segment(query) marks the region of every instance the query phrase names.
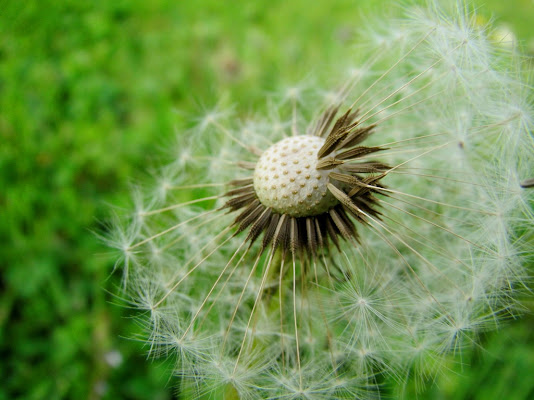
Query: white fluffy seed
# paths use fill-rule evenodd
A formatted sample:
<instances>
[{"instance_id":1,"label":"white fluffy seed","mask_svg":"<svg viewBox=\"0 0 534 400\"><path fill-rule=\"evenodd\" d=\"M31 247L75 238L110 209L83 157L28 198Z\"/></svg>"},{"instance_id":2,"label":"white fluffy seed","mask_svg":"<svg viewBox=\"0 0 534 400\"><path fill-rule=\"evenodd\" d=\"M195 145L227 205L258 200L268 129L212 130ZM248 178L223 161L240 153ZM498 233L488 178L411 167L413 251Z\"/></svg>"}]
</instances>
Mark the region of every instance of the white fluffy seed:
<instances>
[{"instance_id":1,"label":"white fluffy seed","mask_svg":"<svg viewBox=\"0 0 534 400\"><path fill-rule=\"evenodd\" d=\"M279 213L297 217L302 217L318 215L324 213L338 203L337 199L328 191L327 186L329 180L328 176L331 170L317 170L317 153L324 143L324 139L316 136L301 135L284 139L273 145L264 152L257 163L254 174L254 188L261 203Z\"/></svg>"}]
</instances>

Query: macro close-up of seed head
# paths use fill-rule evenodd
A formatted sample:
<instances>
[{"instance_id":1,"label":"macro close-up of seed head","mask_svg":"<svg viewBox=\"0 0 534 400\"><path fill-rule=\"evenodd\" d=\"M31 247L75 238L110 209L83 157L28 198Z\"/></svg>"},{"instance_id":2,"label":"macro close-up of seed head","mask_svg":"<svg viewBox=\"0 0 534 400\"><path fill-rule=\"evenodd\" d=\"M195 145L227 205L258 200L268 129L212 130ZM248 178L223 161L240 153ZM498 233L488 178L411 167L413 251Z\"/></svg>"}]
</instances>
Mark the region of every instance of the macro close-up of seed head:
<instances>
[{"instance_id":1,"label":"macro close-up of seed head","mask_svg":"<svg viewBox=\"0 0 534 400\"><path fill-rule=\"evenodd\" d=\"M264 116L245 121L219 109L211 110L181 138L173 161L158 172L155 185L135 191L133 211L116 223L108 243L120 250L126 301L141 310L151 354L173 357L183 398L290 399L379 398L392 383L402 389L408 379L431 380L445 368L447 359L476 344L479 335L522 313L518 295L528 291L528 248L532 245L534 146L532 132L534 117L528 80L514 44L495 41L489 27L479 24L475 12L459 1L442 6L430 1L426 6L402 8L402 18L383 19L377 26L366 26L334 74L340 80L327 90L318 85L307 93L290 89L288 101L269 100Z\"/></svg>"},{"instance_id":2,"label":"macro close-up of seed head","mask_svg":"<svg viewBox=\"0 0 534 400\"><path fill-rule=\"evenodd\" d=\"M232 182L239 187L224 194L233 197L224 205L232 210L244 208L235 221L241 231L251 226L249 238L252 242L263 232L263 248L275 238L275 246L282 245L280 238L284 237L291 247L283 250L295 251L300 246L312 255L330 239L337 245L338 237L349 240L357 239L356 227L347 212L358 220L365 221L366 211L372 215L377 215L373 208L377 201L372 195L381 189L376 184L383 176L379 172L388 169L387 165L371 161L357 161L364 156L381 150L381 148L358 146L371 133L373 126L359 129L359 122L356 118L357 112L348 112L338 118L331 128L330 124L336 115L337 107L327 110L319 120L311 135L297 135L286 138L274 144L262 153L254 168L253 179ZM365 178L360 175L370 176Z\"/></svg>"}]
</instances>

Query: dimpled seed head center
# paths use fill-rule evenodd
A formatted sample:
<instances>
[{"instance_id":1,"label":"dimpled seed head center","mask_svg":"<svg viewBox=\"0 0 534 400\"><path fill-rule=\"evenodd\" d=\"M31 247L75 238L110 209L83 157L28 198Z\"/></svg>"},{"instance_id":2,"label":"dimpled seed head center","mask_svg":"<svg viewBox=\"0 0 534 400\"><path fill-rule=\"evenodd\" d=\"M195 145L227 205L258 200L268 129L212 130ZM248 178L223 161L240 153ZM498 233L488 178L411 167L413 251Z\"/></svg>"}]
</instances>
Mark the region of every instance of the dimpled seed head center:
<instances>
[{"instance_id":1,"label":"dimpled seed head center","mask_svg":"<svg viewBox=\"0 0 534 400\"><path fill-rule=\"evenodd\" d=\"M302 217L318 215L324 213L338 203L336 199L327 189L329 170L317 170L317 153L324 143L324 139L319 137L303 135L286 138L268 148L261 156L256 165L253 182L255 191L260 201L264 206L272 208L275 212L296 217Z\"/></svg>"}]
</instances>

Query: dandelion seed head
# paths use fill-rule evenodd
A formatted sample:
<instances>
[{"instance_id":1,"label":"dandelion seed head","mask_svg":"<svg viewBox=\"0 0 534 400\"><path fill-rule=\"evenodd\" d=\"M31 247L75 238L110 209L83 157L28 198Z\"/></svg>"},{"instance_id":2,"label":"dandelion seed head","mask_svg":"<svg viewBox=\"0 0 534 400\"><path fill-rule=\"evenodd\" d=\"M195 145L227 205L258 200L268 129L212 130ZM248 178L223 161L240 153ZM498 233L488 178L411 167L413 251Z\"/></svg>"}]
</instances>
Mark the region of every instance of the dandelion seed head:
<instances>
[{"instance_id":1,"label":"dandelion seed head","mask_svg":"<svg viewBox=\"0 0 534 400\"><path fill-rule=\"evenodd\" d=\"M443 367L448 356L474 344L479 333L497 326L503 314L520 313L516 293L525 279L533 221L531 179L533 151L531 130L534 112L515 50L497 47L475 15L459 5L445 11L432 1L428 8L408 9L402 21L378 21L357 44L360 51L339 68L346 72L340 86L328 91L310 85L285 87L267 103L265 110L243 120L228 117L219 105L200 118L173 164L156 175L157 182L146 195L134 194L133 212L116 228L108 243L120 250L133 305L146 313L149 347L156 353L177 355L176 374L195 389L195 396L229 394L243 398L285 398L290 399L371 398L382 389L374 379L378 374L400 383L415 373L417 379L433 378Z\"/></svg>"}]
</instances>

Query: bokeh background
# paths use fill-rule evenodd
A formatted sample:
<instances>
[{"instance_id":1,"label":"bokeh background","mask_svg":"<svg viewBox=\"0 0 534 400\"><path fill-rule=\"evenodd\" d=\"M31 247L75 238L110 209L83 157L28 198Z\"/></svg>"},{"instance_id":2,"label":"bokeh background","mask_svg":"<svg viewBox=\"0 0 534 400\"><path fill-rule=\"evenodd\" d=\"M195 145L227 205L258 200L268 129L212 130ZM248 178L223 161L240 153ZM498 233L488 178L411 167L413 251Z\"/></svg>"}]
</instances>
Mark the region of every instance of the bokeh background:
<instances>
[{"instance_id":1,"label":"bokeh background","mask_svg":"<svg viewBox=\"0 0 534 400\"><path fill-rule=\"evenodd\" d=\"M150 168L159 164L165 148L179 146L181 133L204 110L220 102L233 105L237 115L244 117L263 107L265 96L283 85L302 81L308 74L316 76L353 49L350 39L354 30L365 24L365 14L391 6L390 0L315 0L242 0L152 1L0 0L0 399L177 399L168 362L148 359L143 342L135 339L142 332L131 311L114 294L120 284L120 271L113 272L114 258L99 239L113 207L127 206L130 195L130 184L143 181ZM508 322L500 331L481 337L484 348L466 352L449 365L446 372L417 396L421 399L534 399L534 318L528 314L520 320ZM476 0L481 23L493 18L500 31L515 36L529 55L534 54L534 0ZM417 384L411 381L406 391L413 394ZM532 301L526 301L526 309L533 310Z\"/></svg>"}]
</instances>

